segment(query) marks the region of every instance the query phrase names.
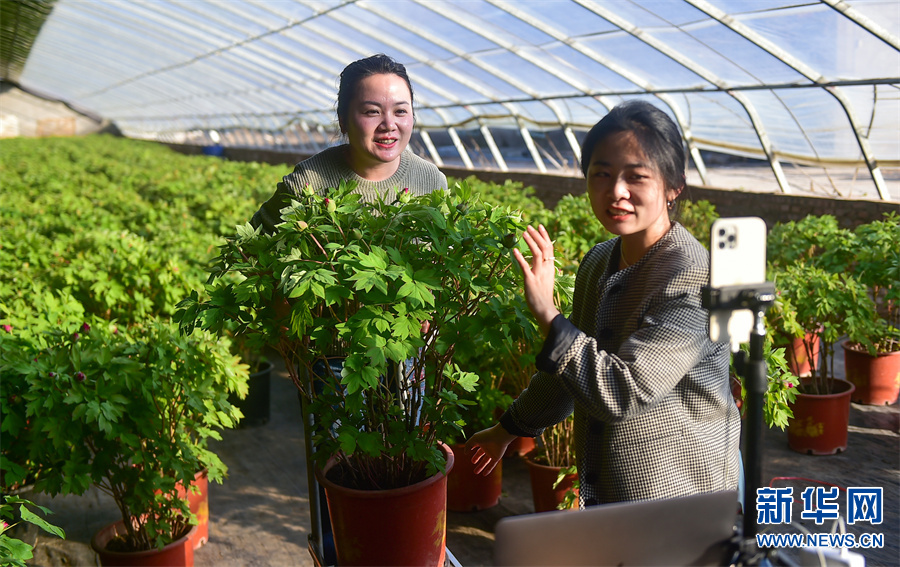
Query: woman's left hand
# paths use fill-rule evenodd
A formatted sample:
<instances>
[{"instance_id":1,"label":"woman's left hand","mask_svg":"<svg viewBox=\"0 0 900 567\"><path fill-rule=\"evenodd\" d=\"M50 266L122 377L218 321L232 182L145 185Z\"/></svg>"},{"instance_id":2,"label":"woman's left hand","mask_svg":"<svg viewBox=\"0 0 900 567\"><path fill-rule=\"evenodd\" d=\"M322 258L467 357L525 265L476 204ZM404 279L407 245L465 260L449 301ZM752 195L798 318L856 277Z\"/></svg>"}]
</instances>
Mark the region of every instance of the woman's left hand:
<instances>
[{"instance_id":1,"label":"woman's left hand","mask_svg":"<svg viewBox=\"0 0 900 567\"><path fill-rule=\"evenodd\" d=\"M514 249L513 253L523 272L524 278L525 297L530 309L535 317L544 337L548 335L552 320L560 313L554 303L555 269L553 243L543 224L536 229L529 225L523 236L532 253L532 265L529 264L518 249Z\"/></svg>"},{"instance_id":2,"label":"woman's left hand","mask_svg":"<svg viewBox=\"0 0 900 567\"><path fill-rule=\"evenodd\" d=\"M502 459L509 444L517 437L508 433L499 423L487 429L478 432L468 439L465 445L465 455L469 455L472 463L475 474L490 475Z\"/></svg>"}]
</instances>

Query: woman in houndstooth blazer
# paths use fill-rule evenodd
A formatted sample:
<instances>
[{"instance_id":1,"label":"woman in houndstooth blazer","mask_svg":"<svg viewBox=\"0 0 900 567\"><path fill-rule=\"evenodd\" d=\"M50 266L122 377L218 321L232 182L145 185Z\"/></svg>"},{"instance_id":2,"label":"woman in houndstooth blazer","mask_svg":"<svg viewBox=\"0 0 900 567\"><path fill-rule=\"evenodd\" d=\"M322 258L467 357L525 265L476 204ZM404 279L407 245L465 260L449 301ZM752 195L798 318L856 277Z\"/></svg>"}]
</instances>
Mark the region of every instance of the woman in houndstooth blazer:
<instances>
[{"instance_id":1,"label":"woman in houndstooth blazer","mask_svg":"<svg viewBox=\"0 0 900 567\"><path fill-rule=\"evenodd\" d=\"M596 245L582 260L576 279L573 313L567 320L553 304L553 242L544 227L529 227L523 236L532 253L531 264L516 249L515 256L523 271L526 299L546 339L530 383L495 426L473 435L466 445L477 470L489 475L515 436L536 436L574 411L577 462L582 507L612 502L670 498L699 493L738 489L740 418L728 386L729 346L708 339L708 313L701 305L701 288L708 283L709 256L707 250L679 224L670 220L669 213L685 184L685 156L679 129L664 112L645 102L635 101L619 105L593 127L583 141L582 167L592 208L599 221L618 238Z\"/></svg>"}]
</instances>

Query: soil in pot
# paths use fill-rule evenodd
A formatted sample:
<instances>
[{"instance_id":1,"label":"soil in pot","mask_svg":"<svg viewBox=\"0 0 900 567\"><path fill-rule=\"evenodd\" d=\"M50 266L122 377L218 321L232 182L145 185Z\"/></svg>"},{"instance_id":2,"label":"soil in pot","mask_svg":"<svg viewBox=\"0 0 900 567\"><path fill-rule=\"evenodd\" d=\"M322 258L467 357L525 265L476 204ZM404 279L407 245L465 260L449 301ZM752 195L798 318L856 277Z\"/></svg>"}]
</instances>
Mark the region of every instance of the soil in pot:
<instances>
[{"instance_id":1,"label":"soil in pot","mask_svg":"<svg viewBox=\"0 0 900 567\"><path fill-rule=\"evenodd\" d=\"M843 344L846 379L856 387L851 399L855 402L868 405L891 405L898 401L900 393L900 351L880 354L873 356L868 353L863 347L845 342Z\"/></svg>"},{"instance_id":2,"label":"soil in pot","mask_svg":"<svg viewBox=\"0 0 900 567\"><path fill-rule=\"evenodd\" d=\"M798 393L791 407L794 416L788 420L788 442L791 449L798 452L814 455L829 455L845 451L847 446L850 406L851 396L854 390L853 384L844 380L832 379L832 394L812 394Z\"/></svg>"}]
</instances>

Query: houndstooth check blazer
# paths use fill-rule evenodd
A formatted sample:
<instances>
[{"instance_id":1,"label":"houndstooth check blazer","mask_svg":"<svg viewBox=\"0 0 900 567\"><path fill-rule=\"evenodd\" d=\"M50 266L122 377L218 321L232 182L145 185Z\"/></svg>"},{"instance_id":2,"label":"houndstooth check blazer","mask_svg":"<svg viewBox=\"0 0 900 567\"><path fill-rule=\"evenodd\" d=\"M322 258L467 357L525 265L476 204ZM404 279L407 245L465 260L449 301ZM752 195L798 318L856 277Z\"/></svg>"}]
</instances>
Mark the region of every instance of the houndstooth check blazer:
<instances>
[{"instance_id":1,"label":"houndstooth check blazer","mask_svg":"<svg viewBox=\"0 0 900 567\"><path fill-rule=\"evenodd\" d=\"M729 390L729 352L727 343L712 343L708 337L708 313L701 305L701 287L708 284L709 255L706 249L677 222L636 264L619 271L619 238L597 244L582 260L576 279L573 312L569 319L557 315L538 359L538 370L527 387L500 420L508 432L522 436L536 436L574 411L576 452L582 506L613 502L671 498L698 493L738 489L740 415Z\"/></svg>"}]
</instances>

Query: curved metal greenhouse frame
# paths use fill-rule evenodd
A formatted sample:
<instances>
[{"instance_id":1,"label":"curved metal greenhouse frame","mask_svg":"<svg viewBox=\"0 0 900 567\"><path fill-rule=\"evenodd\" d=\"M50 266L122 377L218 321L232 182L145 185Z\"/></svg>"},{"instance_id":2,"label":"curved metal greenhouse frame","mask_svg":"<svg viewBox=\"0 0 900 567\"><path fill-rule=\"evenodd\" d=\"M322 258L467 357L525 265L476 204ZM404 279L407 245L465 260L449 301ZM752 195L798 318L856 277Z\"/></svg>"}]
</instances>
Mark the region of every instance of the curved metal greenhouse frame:
<instances>
[{"instance_id":1,"label":"curved metal greenhouse frame","mask_svg":"<svg viewBox=\"0 0 900 567\"><path fill-rule=\"evenodd\" d=\"M227 145L262 146L312 153L335 141L333 110L337 76L348 62L380 51L405 63L414 85L418 128L413 147L439 164L478 168L577 172L580 136L613 106L625 99L644 97L669 113L680 124L698 184L715 184L711 171L725 154L767 163L779 192L801 192L813 172L824 172L824 194L900 201L900 4L893 0L623 0L614 2L591 0L418 0L396 1L366 0L224 0L91 0L3 0L2 79L110 120L127 136L171 142L209 144L213 135ZM840 180L849 179L851 196Z\"/></svg>"}]
</instances>

